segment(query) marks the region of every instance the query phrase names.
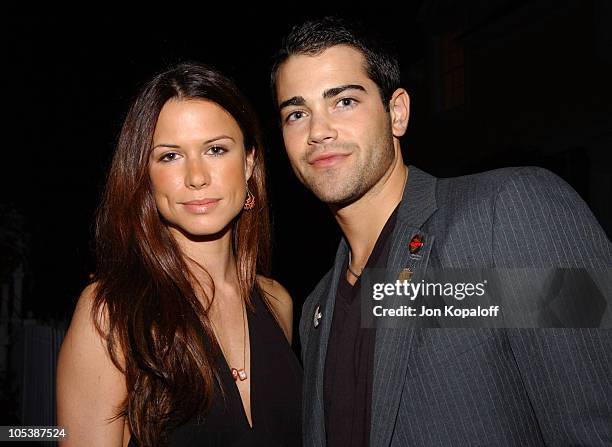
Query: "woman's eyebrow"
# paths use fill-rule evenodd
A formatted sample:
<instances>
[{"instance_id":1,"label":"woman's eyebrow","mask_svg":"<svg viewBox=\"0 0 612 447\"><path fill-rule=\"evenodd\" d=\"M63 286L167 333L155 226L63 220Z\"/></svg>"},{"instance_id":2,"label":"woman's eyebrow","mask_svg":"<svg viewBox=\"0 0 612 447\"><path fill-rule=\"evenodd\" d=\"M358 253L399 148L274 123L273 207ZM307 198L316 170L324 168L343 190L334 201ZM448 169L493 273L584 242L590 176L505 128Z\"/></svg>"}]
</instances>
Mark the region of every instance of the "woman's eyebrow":
<instances>
[{"instance_id":1,"label":"woman's eyebrow","mask_svg":"<svg viewBox=\"0 0 612 447\"><path fill-rule=\"evenodd\" d=\"M230 136L226 135L220 135L207 140L202 143L204 145L208 144L221 139L230 139L230 140L235 142L234 138ZM153 149L155 149L158 147L179 148L180 148L180 145L178 145L161 143L154 146Z\"/></svg>"}]
</instances>

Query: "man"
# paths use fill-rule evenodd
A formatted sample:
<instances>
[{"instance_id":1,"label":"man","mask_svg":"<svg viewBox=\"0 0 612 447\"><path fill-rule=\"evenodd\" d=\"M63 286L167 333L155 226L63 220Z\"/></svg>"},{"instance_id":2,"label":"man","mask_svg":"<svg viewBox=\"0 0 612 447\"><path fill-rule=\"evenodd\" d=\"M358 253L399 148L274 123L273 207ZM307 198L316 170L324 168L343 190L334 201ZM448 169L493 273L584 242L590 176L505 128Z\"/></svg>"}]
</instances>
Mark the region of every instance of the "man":
<instances>
[{"instance_id":1,"label":"man","mask_svg":"<svg viewBox=\"0 0 612 447\"><path fill-rule=\"evenodd\" d=\"M300 327L304 369L304 445L309 446L469 446L612 445L612 333L605 329L370 329L360 327L359 278L364 268L408 269L416 276L431 268L612 267L612 246L586 205L566 183L546 170L535 168L512 168L452 179L437 179L403 162L400 141L409 121L409 95L401 87L397 60L342 21L329 18L296 26L285 40L272 71L272 91L279 111L285 147L295 174L332 212L343 234L334 265L304 303Z\"/></svg>"}]
</instances>

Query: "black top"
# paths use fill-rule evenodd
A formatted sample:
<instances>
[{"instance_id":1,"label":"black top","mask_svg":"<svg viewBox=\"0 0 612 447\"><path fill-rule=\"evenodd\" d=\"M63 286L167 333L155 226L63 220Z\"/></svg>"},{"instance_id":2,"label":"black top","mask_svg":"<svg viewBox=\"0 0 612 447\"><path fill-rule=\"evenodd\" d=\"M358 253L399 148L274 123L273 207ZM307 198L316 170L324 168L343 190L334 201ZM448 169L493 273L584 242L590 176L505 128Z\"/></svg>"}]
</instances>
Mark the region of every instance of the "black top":
<instances>
[{"instance_id":1,"label":"black top","mask_svg":"<svg viewBox=\"0 0 612 447\"><path fill-rule=\"evenodd\" d=\"M352 287L346 278L348 259L344 264L339 281L325 363L324 380L324 406L327 442L328 447L342 446L344 447L369 446L374 353L375 343L375 328L361 328L360 282L359 278ZM366 268L385 268L390 244L390 236L395 226L398 208L396 208L387 221L366 264Z\"/></svg>"},{"instance_id":2,"label":"black top","mask_svg":"<svg viewBox=\"0 0 612 447\"><path fill-rule=\"evenodd\" d=\"M251 413L253 425L251 430L246 416L239 392L222 352L215 359L219 369L222 384L225 394L225 402L218 386L215 387L212 404L202 423L198 425L195 418L187 424L180 426L171 432L168 446L301 446L301 396L302 370L280 327L263 302L258 293L254 293L252 298L255 314L247 310L250 342ZM136 447L133 437L128 446Z\"/></svg>"}]
</instances>

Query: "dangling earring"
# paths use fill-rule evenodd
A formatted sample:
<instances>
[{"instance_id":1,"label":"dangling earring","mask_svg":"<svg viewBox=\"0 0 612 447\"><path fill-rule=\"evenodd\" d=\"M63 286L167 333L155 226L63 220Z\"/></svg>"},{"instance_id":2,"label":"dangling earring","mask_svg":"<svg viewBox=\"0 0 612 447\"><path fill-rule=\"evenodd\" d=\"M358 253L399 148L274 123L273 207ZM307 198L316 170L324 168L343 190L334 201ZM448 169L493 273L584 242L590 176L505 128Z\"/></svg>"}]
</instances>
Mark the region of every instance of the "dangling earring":
<instances>
[{"instance_id":1,"label":"dangling earring","mask_svg":"<svg viewBox=\"0 0 612 447\"><path fill-rule=\"evenodd\" d=\"M255 204L255 198L253 194L251 192L247 183L246 187L247 191L247 196L243 208L246 210L250 210L254 208Z\"/></svg>"}]
</instances>

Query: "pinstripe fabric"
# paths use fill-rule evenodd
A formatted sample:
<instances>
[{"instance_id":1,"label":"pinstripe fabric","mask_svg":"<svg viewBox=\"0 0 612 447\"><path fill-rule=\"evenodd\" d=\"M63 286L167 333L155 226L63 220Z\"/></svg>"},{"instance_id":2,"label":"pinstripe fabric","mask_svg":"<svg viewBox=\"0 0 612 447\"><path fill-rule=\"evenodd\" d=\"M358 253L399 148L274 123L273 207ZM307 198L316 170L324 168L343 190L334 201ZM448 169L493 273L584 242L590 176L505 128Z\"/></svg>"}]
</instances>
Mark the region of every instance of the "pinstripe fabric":
<instances>
[{"instance_id":1,"label":"pinstripe fabric","mask_svg":"<svg viewBox=\"0 0 612 447\"><path fill-rule=\"evenodd\" d=\"M378 329L376 339L372 409L371 446L612 446L612 331L591 329ZM586 267L597 269L612 267L612 246L586 205L566 183L548 171L534 167L504 169L452 179L437 179L411 166L393 237L388 263L390 280L401 268L411 265L415 281L429 268L453 268ZM347 254L346 242L341 241L333 268L322 280L304 304L300 330L304 359L304 446L325 446L322 384L324 362L340 266ZM424 237L424 245L417 260L408 255L407 244L416 232ZM312 320L316 306L321 306L323 317L318 328L314 328ZM610 287L612 278L602 277L600 287Z\"/></svg>"},{"instance_id":2,"label":"pinstripe fabric","mask_svg":"<svg viewBox=\"0 0 612 447\"><path fill-rule=\"evenodd\" d=\"M304 368L303 393L306 397L303 401L303 424L304 436L309 438L304 440L304 445L325 446L325 432L323 394L324 360L325 361L335 301L335 293L337 289L341 266L338 260L347 256L348 252L346 243L342 241L338 250L334 267L320 282L304 304L300 324L300 335L302 343L302 357ZM322 314L319 325L315 328L313 320L316 309ZM313 295L322 299L312 299Z\"/></svg>"}]
</instances>

